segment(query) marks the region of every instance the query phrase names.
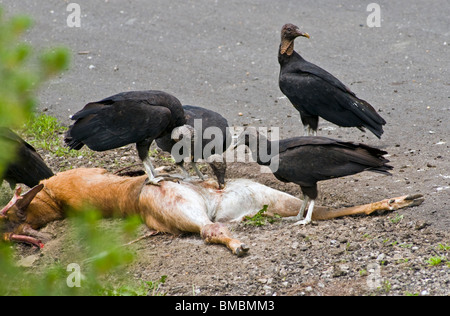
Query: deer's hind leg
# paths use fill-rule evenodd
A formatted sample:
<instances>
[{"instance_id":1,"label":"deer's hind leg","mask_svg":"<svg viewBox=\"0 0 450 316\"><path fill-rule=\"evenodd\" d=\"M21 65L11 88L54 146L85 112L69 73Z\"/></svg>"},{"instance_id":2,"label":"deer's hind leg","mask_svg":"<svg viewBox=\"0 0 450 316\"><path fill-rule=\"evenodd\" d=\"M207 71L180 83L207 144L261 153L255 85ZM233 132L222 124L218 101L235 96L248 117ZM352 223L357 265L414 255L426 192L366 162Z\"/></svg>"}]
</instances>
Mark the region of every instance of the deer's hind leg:
<instances>
[{"instance_id":1,"label":"deer's hind leg","mask_svg":"<svg viewBox=\"0 0 450 316\"><path fill-rule=\"evenodd\" d=\"M245 255L250 249L243 243L238 240L231 237L231 234L225 224L221 223L212 223L202 227L201 231L201 235L204 240L209 243L213 243L222 244L226 245L233 253L239 257Z\"/></svg>"},{"instance_id":2,"label":"deer's hind leg","mask_svg":"<svg viewBox=\"0 0 450 316\"><path fill-rule=\"evenodd\" d=\"M168 232L176 235L188 232L198 234L208 243L213 243L226 245L234 254L241 256L248 252L248 247L243 243L231 237L231 234L226 226L222 223L212 221L209 215L209 210L215 205L208 205L204 197L193 184L186 183L178 184L170 182L162 182L161 187L151 186L147 186L145 191L141 195L141 203L142 215L146 223L149 228L160 232ZM214 198L214 196L208 195L208 198Z\"/></svg>"}]
</instances>

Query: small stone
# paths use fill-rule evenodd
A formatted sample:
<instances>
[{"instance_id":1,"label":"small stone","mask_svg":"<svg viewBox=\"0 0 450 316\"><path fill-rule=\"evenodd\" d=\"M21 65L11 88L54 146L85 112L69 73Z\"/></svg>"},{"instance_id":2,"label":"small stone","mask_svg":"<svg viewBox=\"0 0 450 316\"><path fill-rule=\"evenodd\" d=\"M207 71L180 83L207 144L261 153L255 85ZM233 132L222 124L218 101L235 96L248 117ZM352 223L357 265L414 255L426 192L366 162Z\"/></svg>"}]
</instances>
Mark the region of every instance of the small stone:
<instances>
[{"instance_id":1,"label":"small stone","mask_svg":"<svg viewBox=\"0 0 450 316\"><path fill-rule=\"evenodd\" d=\"M420 221L420 220L416 222L415 226L415 230L421 230L425 228L430 225L430 224L425 221Z\"/></svg>"},{"instance_id":2,"label":"small stone","mask_svg":"<svg viewBox=\"0 0 450 316\"><path fill-rule=\"evenodd\" d=\"M20 267L32 267L35 261L39 259L39 255L31 255L29 256L24 258L19 261L18 261L17 265Z\"/></svg>"}]
</instances>

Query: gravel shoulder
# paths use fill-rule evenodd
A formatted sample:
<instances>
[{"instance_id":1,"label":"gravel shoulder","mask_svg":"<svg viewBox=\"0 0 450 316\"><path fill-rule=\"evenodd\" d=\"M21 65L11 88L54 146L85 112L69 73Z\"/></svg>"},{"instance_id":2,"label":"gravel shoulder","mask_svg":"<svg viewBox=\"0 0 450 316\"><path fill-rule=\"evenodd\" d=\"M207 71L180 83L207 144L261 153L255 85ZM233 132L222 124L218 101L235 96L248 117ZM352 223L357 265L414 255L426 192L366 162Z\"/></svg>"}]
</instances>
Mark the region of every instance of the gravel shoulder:
<instances>
[{"instance_id":1,"label":"gravel shoulder","mask_svg":"<svg viewBox=\"0 0 450 316\"><path fill-rule=\"evenodd\" d=\"M239 259L223 246L206 244L198 235L188 234L177 236L163 234L144 239L128 247L136 254L136 260L124 269L125 275L108 277L119 286L124 279L134 282L159 280L163 275L167 276L166 282L160 287L160 292L170 296L270 296L274 295L283 296L337 296L373 295L378 296L429 295L433 296L450 295L450 260L449 255L450 235L447 231L438 229L430 222L414 215L420 206L380 214L346 217L328 221L319 221L305 227L292 226L291 222L284 220L258 227L242 223L229 225L233 235L250 247L249 255ZM63 265L72 264L75 249L79 246L79 241L70 233L72 229L67 219L49 224L43 231L55 237L45 244L44 250L37 250L25 245L17 245L18 262L24 263L37 272L57 262ZM128 146L111 153L95 153L88 158L81 156L69 159L47 158L52 168L64 168L82 166L103 167L113 172L130 165L138 165L133 170L140 170L133 146ZM321 186L322 192L318 204L338 207L388 198L370 190L363 198L341 192L342 185L356 180L338 179L333 184L327 183ZM280 183L270 174L258 175L259 166L253 163L236 163L229 166L229 178L246 177L298 196L298 188L294 185ZM99 224L99 230L119 231L120 219L104 219ZM157 166L171 166L166 154L156 151L154 155ZM369 175L363 174L352 186L366 186L361 183L377 181ZM139 229L139 235L144 235L148 230L143 224ZM442 263L431 265L432 258L440 258ZM210 176L209 168L205 165L200 169ZM123 158L117 162L118 155Z\"/></svg>"}]
</instances>

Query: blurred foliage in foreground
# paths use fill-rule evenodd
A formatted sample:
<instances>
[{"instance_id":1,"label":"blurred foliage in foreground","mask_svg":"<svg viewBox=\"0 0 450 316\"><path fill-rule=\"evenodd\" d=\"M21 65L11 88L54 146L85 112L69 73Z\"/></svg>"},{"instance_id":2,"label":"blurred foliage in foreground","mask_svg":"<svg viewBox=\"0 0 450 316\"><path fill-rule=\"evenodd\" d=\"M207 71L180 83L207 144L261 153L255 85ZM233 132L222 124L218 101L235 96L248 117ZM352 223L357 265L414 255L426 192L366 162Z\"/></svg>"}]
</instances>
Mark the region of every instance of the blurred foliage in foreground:
<instances>
[{"instance_id":1,"label":"blurred foliage in foreground","mask_svg":"<svg viewBox=\"0 0 450 316\"><path fill-rule=\"evenodd\" d=\"M160 287L165 281L166 277L162 276L160 280L155 282L140 281L132 281L126 273L125 267L133 262L135 255L125 241L135 238L138 230L142 223L139 217L131 217L124 220L114 221L112 227L106 227L100 213L94 210L88 210L69 215L67 230L59 246L66 251L66 255L56 254L53 260L48 253L45 258L40 258L38 249L32 257L37 257L36 262L47 261L28 267L18 266L16 257L13 250L15 246L0 241L0 296L13 296L17 295L38 296L74 296L78 295L89 296L134 296L163 295L160 291ZM73 264L78 270L72 269ZM54 264L47 262L55 260Z\"/></svg>"},{"instance_id":2,"label":"blurred foliage in foreground","mask_svg":"<svg viewBox=\"0 0 450 316\"><path fill-rule=\"evenodd\" d=\"M125 238L131 236L140 222L134 218L123 221L121 227L114 232L106 233L103 228L99 230L100 220L99 212L87 211L69 219L72 229L73 240L77 246L75 251L69 253L70 263L57 261L43 267L34 267L32 263L29 268L17 266L16 246L3 242L0 237L0 295L159 295L159 287L165 280L165 275L157 282L142 282L136 286L128 279L124 283L116 279L113 287L107 278L113 273L133 261L135 255L119 244L118 237ZM31 46L23 41L22 37L32 26L32 20L26 16L17 16L6 18L0 6L0 126L8 127L14 130L20 129L27 121L32 120L37 101L36 94L43 82L67 68L69 63L69 51L65 48L55 48L36 53ZM0 138L0 175L4 172L8 162L14 159L15 148L9 147ZM54 133L53 122L49 121L49 125L38 133ZM80 271L68 269L72 262ZM37 249L36 260L44 260ZM79 281L79 286L71 286L74 281Z\"/></svg>"},{"instance_id":3,"label":"blurred foliage in foreground","mask_svg":"<svg viewBox=\"0 0 450 316\"><path fill-rule=\"evenodd\" d=\"M22 127L24 123L32 117L36 104L36 94L42 83L46 80L58 74L69 66L69 51L63 47L49 49L42 52L36 53L31 46L22 40L23 35L31 28L32 22L30 18L26 16L15 16L10 18L6 18L1 6L0 9L0 126L8 127L14 130ZM0 141L0 174L4 173L5 167L10 160L14 158L14 148L8 147L8 143Z\"/></svg>"}]
</instances>

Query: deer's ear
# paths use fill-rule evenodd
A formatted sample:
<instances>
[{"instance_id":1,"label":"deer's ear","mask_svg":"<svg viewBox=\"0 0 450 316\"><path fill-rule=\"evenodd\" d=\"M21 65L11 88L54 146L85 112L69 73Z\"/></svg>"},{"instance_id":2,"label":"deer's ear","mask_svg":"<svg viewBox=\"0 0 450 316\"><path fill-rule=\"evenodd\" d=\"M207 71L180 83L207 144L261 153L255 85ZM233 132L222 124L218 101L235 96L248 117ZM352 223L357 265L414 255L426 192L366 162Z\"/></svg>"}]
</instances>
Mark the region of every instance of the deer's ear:
<instances>
[{"instance_id":1,"label":"deer's ear","mask_svg":"<svg viewBox=\"0 0 450 316\"><path fill-rule=\"evenodd\" d=\"M21 212L25 213L29 205L38 193L44 188L44 184L40 184L34 187L26 193L22 195L20 199L16 202L16 206Z\"/></svg>"}]
</instances>

